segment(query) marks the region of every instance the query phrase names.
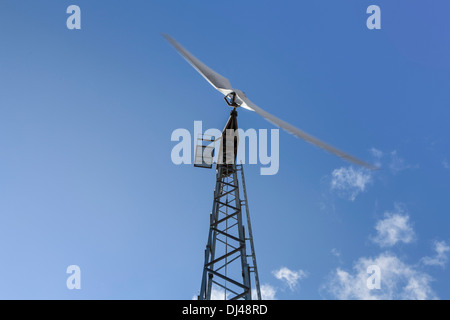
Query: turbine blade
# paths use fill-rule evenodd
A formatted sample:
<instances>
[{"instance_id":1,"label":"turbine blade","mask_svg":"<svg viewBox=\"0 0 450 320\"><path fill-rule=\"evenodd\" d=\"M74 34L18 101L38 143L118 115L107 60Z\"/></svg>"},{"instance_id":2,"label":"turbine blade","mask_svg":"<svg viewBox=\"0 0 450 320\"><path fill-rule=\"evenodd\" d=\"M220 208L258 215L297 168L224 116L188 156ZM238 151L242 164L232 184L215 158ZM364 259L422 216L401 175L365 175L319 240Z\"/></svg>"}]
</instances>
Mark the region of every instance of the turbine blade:
<instances>
[{"instance_id":1,"label":"turbine blade","mask_svg":"<svg viewBox=\"0 0 450 320\"><path fill-rule=\"evenodd\" d=\"M162 34L188 62L207 80L212 86L223 94L226 95L232 92L233 90L230 83L228 79L219 74L207 66L195 57L190 53L170 36L166 34Z\"/></svg>"},{"instance_id":2,"label":"turbine blade","mask_svg":"<svg viewBox=\"0 0 450 320\"><path fill-rule=\"evenodd\" d=\"M380 168L374 166L356 158L316 138L286 122L276 117L260 108L250 101L245 95L239 94L239 97L243 102L246 106L253 110L260 115L273 124L298 137L303 139L308 142L319 147L340 157L344 159L353 163L371 170L376 170Z\"/></svg>"}]
</instances>

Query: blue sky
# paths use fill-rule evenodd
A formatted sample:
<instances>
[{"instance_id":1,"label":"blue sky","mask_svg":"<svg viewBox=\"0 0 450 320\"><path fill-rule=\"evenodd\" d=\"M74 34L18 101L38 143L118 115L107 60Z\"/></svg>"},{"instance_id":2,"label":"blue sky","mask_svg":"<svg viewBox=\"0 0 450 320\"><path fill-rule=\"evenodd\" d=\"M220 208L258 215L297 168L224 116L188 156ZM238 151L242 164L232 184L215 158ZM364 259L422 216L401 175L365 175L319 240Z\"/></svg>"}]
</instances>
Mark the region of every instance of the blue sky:
<instances>
[{"instance_id":1,"label":"blue sky","mask_svg":"<svg viewBox=\"0 0 450 320\"><path fill-rule=\"evenodd\" d=\"M381 171L366 172L280 130L280 170L276 176L260 176L258 164L246 166L246 177L260 277L268 298L291 299L439 298L449 300L450 192L450 47L449 1L400 0L284 1L229 1L226 7L212 1L117 1L113 2L4 0L0 7L0 299L190 299L199 291L214 183L214 171L173 164L170 158L172 148L171 133L178 128L193 130L194 120L202 120L204 128L222 128L230 111L219 94L186 63L160 35L167 32L208 65L231 80L232 85L245 91L249 99L269 112L358 157L381 166ZM272 129L272 125L252 112L240 110L238 120L241 128ZM82 13L82 30L66 29L66 8L73 3L80 6ZM381 265L381 290L368 290L365 286L367 265ZM73 264L80 266L82 290L66 289L66 267ZM382 30L368 30L366 8L373 3L381 7Z\"/></svg>"}]
</instances>

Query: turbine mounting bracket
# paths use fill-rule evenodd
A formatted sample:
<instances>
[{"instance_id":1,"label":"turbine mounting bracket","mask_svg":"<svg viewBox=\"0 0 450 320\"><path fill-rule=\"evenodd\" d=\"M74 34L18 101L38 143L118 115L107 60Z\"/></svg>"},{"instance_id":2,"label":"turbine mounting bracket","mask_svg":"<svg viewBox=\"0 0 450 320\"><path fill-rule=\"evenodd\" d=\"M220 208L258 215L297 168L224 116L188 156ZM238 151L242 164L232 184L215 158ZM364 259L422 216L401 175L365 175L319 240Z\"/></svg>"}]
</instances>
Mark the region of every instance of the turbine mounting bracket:
<instances>
[{"instance_id":1,"label":"turbine mounting bracket","mask_svg":"<svg viewBox=\"0 0 450 320\"><path fill-rule=\"evenodd\" d=\"M229 106L235 108L240 106L235 102L236 94L235 92L232 92L230 93L224 97L224 99Z\"/></svg>"}]
</instances>

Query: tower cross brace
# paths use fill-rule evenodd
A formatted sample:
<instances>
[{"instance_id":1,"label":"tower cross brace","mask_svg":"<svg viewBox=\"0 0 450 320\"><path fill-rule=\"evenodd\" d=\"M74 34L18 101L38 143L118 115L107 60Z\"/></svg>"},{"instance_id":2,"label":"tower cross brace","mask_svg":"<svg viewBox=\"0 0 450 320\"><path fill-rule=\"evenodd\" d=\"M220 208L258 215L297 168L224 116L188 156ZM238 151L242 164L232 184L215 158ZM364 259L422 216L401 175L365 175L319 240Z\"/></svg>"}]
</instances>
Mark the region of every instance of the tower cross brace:
<instances>
[{"instance_id":1,"label":"tower cross brace","mask_svg":"<svg viewBox=\"0 0 450 320\"><path fill-rule=\"evenodd\" d=\"M244 176L243 165L235 163L238 143L237 128L237 113L234 108L221 137L221 144L216 172L216 183L214 192L213 207L210 216L210 224L205 252L205 259L200 291L199 300L224 299L234 300L241 299L249 300L256 299L261 300L261 293L257 266ZM233 130L235 134L229 135L229 130ZM239 171L242 179L239 183ZM241 201L241 191L243 196Z\"/></svg>"}]
</instances>

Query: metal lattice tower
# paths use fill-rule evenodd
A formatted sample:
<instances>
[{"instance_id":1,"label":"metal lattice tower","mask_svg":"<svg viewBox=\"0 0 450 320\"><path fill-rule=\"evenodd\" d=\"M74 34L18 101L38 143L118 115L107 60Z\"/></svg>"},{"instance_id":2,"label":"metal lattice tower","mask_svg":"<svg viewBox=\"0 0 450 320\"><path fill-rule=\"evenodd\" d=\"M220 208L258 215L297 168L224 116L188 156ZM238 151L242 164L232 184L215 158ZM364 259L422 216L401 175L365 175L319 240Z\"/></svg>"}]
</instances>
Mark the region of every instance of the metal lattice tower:
<instances>
[{"instance_id":1,"label":"metal lattice tower","mask_svg":"<svg viewBox=\"0 0 450 320\"><path fill-rule=\"evenodd\" d=\"M375 170L379 168L340 150L320 140L300 129L280 119L259 107L247 98L246 94L240 90L232 87L230 81L204 64L168 35L163 35L185 59L217 90L223 95L226 102L233 110L220 138L221 144L217 167L216 186L210 221L210 227L205 255L205 262L199 299L212 299L213 286L217 286L224 290L224 298L233 293L232 299L252 299L251 272L254 276L257 296L261 300L261 297L247 199L242 165L236 165L236 158L238 142L237 135L228 136L225 131L237 132L237 115L236 108L248 109L295 136L353 163L371 170ZM202 136L198 141L201 141L201 145L197 145L194 165L199 167L208 168L212 167L214 155L210 151L214 149L209 143L217 139L206 139ZM242 181L240 186L237 172L241 171ZM243 219L242 210L244 206L247 220ZM240 200L240 190L243 190L244 200ZM245 221L247 226L248 238L245 232ZM252 264L247 263L250 256ZM209 153L205 160L204 153ZM205 141L209 145L203 145ZM250 253L246 254L249 248Z\"/></svg>"},{"instance_id":2,"label":"metal lattice tower","mask_svg":"<svg viewBox=\"0 0 450 320\"><path fill-rule=\"evenodd\" d=\"M199 298L201 300L210 300L214 298L221 298L233 300L240 299L250 300L254 298L261 300L261 294L249 212L243 167L242 164L229 163L231 159L235 160L238 139L235 135L229 136L225 135L226 130L233 130L233 133L237 133L237 112L233 110L222 135L220 160L224 161L217 164L216 177L216 184L214 192L213 206L210 218L210 225L205 253L205 260ZM239 171L242 179L239 183ZM252 297L252 290L255 290L255 295ZM217 296L219 292L221 296Z\"/></svg>"}]
</instances>

